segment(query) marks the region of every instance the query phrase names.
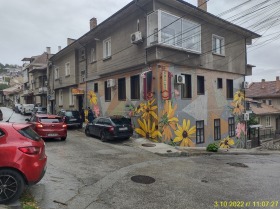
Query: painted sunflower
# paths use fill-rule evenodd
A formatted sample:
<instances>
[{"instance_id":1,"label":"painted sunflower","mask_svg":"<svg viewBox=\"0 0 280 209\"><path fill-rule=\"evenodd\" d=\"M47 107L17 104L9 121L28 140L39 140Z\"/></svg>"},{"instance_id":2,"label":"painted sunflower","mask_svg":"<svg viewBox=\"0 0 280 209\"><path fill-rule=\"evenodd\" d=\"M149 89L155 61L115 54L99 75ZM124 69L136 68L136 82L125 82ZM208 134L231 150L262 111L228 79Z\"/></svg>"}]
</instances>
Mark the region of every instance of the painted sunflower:
<instances>
[{"instance_id":1,"label":"painted sunflower","mask_svg":"<svg viewBox=\"0 0 280 209\"><path fill-rule=\"evenodd\" d=\"M156 109L158 108L157 105L153 105L153 104L155 101L155 99L154 99L150 101L142 106L142 109L141 109L143 113L142 118L148 119L150 118L150 114L154 119L158 120L158 116L155 112Z\"/></svg>"},{"instance_id":2,"label":"painted sunflower","mask_svg":"<svg viewBox=\"0 0 280 209\"><path fill-rule=\"evenodd\" d=\"M152 139L150 140L158 142L157 141L157 137L161 137L162 136L160 132L156 129L155 122L153 122L151 129L149 126L149 121L148 124L144 118L143 122L139 119L138 118L138 123L140 126L140 128L135 128L135 132L148 139Z\"/></svg>"},{"instance_id":3,"label":"painted sunflower","mask_svg":"<svg viewBox=\"0 0 280 209\"><path fill-rule=\"evenodd\" d=\"M237 91L234 95L234 100L232 101L236 102L243 103L241 102L245 99L245 95L243 91Z\"/></svg>"},{"instance_id":4,"label":"painted sunflower","mask_svg":"<svg viewBox=\"0 0 280 209\"><path fill-rule=\"evenodd\" d=\"M242 114L244 110L244 106L239 102L232 102L231 104L233 107L233 112L232 113L237 115L241 115Z\"/></svg>"},{"instance_id":5,"label":"painted sunflower","mask_svg":"<svg viewBox=\"0 0 280 209\"><path fill-rule=\"evenodd\" d=\"M183 146L194 147L195 145L191 140L190 138L193 137L196 132L196 126L194 126L190 128L190 120L187 121L187 123L185 119L183 121L183 126L178 125L177 124L178 128L175 132L176 136L173 142L181 142L180 146Z\"/></svg>"},{"instance_id":6,"label":"painted sunflower","mask_svg":"<svg viewBox=\"0 0 280 209\"><path fill-rule=\"evenodd\" d=\"M177 103L172 109L172 102L167 100L165 102L164 108L162 112L162 115L160 123L162 126L162 134L163 136L165 141L168 140L170 140L172 137L172 130L170 129L176 130L176 126L178 122L178 118L174 117L175 112L177 108Z\"/></svg>"},{"instance_id":7,"label":"painted sunflower","mask_svg":"<svg viewBox=\"0 0 280 209\"><path fill-rule=\"evenodd\" d=\"M230 146L234 145L234 140L228 136L224 139L222 140L221 140L219 144L220 148L224 148L229 149L230 147Z\"/></svg>"},{"instance_id":8,"label":"painted sunflower","mask_svg":"<svg viewBox=\"0 0 280 209\"><path fill-rule=\"evenodd\" d=\"M87 95L90 103L94 105L98 104L97 103L97 97L93 90L90 90Z\"/></svg>"}]
</instances>

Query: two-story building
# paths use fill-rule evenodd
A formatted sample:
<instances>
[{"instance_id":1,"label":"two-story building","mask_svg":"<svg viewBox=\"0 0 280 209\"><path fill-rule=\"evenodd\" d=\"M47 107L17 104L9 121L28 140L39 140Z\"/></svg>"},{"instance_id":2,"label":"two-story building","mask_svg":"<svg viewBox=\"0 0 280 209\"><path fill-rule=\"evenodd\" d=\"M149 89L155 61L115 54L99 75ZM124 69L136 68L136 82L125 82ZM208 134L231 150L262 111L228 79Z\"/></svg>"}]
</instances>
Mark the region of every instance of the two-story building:
<instances>
[{"instance_id":1,"label":"two-story building","mask_svg":"<svg viewBox=\"0 0 280 209\"><path fill-rule=\"evenodd\" d=\"M138 0L130 3L99 25L94 17L90 22L90 31L67 46L51 58L52 65L50 80L52 84L51 89L55 90L56 100L55 109L79 109L90 106L99 115L126 115L132 117L136 132L144 137L169 143L175 142L183 146L203 146L222 139L227 136L235 137L235 119L230 107L234 99L234 95L240 88L245 76L252 74L252 65L247 65L246 45L251 44L252 39L260 37L258 34L228 22L207 12L207 2L198 0L199 8L181 0Z\"/></svg>"}]
</instances>

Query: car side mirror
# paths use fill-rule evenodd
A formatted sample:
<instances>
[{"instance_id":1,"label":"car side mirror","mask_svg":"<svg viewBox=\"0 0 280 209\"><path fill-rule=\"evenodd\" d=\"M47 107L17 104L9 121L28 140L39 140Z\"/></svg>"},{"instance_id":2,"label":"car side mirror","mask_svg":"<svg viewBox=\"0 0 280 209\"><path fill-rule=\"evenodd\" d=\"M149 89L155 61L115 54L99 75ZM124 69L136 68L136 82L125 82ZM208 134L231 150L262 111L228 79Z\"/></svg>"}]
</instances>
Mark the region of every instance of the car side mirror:
<instances>
[{"instance_id":1,"label":"car side mirror","mask_svg":"<svg viewBox=\"0 0 280 209\"><path fill-rule=\"evenodd\" d=\"M25 119L25 121L30 122L30 119L26 118L28 119Z\"/></svg>"}]
</instances>

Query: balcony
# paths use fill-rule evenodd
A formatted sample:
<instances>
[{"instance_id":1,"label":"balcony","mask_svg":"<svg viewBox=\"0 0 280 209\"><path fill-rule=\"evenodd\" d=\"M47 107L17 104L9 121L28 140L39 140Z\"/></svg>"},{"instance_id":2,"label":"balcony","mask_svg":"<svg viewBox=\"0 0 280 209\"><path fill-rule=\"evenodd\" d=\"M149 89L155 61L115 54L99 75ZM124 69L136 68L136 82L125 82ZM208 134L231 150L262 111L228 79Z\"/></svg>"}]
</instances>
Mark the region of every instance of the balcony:
<instances>
[{"instance_id":1,"label":"balcony","mask_svg":"<svg viewBox=\"0 0 280 209\"><path fill-rule=\"evenodd\" d=\"M38 89L39 94L46 94L47 92L47 87L42 87Z\"/></svg>"}]
</instances>

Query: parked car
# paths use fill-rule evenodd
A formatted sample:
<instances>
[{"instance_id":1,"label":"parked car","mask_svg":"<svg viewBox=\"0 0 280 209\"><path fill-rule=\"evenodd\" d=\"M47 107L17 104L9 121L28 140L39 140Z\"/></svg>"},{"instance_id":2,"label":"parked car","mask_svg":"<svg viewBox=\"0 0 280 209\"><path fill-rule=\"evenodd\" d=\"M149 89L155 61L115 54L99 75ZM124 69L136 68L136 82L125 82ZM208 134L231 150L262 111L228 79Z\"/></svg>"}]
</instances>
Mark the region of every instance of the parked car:
<instances>
[{"instance_id":1,"label":"parked car","mask_svg":"<svg viewBox=\"0 0 280 209\"><path fill-rule=\"evenodd\" d=\"M19 124L13 123L1 122L0 125L0 204L12 202L18 199L22 193L26 185L31 185L36 183L40 181L43 177L45 173L46 169L47 156L45 154L45 144L41 137L33 131L29 124Z\"/></svg>"},{"instance_id":2,"label":"parked car","mask_svg":"<svg viewBox=\"0 0 280 209\"><path fill-rule=\"evenodd\" d=\"M0 110L0 121L4 120L3 119L3 114L1 108Z\"/></svg>"},{"instance_id":3,"label":"parked car","mask_svg":"<svg viewBox=\"0 0 280 209\"><path fill-rule=\"evenodd\" d=\"M13 110L17 113L21 113L22 105L23 104L16 103L15 105L14 103Z\"/></svg>"},{"instance_id":4,"label":"parked car","mask_svg":"<svg viewBox=\"0 0 280 209\"><path fill-rule=\"evenodd\" d=\"M42 114L34 114L30 119L26 119L26 120L37 134L44 139L49 138L59 138L63 141L65 141L67 137L67 125L66 125L61 117L56 115Z\"/></svg>"},{"instance_id":5,"label":"parked car","mask_svg":"<svg viewBox=\"0 0 280 209\"><path fill-rule=\"evenodd\" d=\"M47 114L47 108L45 107L34 107L34 109L32 111L32 115L39 114Z\"/></svg>"},{"instance_id":6,"label":"parked car","mask_svg":"<svg viewBox=\"0 0 280 209\"><path fill-rule=\"evenodd\" d=\"M92 123L88 123L86 126L85 130L85 134L88 136L95 136L100 137L101 141L104 141L119 138L130 138L133 134L133 129L131 123L129 119L124 117L125 116L111 116L109 117L99 117L95 119Z\"/></svg>"},{"instance_id":7,"label":"parked car","mask_svg":"<svg viewBox=\"0 0 280 209\"><path fill-rule=\"evenodd\" d=\"M61 116L64 120L68 127L71 127L75 126L81 128L82 128L83 124L83 122L80 114L78 110L62 110L58 112L57 115Z\"/></svg>"},{"instance_id":8,"label":"parked car","mask_svg":"<svg viewBox=\"0 0 280 209\"><path fill-rule=\"evenodd\" d=\"M22 104L21 113L22 114L24 115L31 114L33 109L34 109L34 104Z\"/></svg>"}]
</instances>

